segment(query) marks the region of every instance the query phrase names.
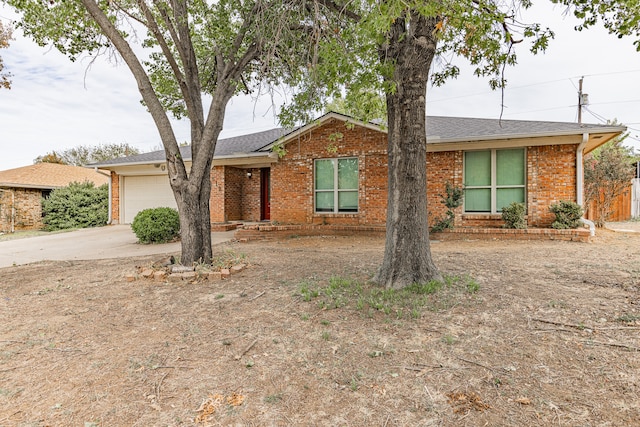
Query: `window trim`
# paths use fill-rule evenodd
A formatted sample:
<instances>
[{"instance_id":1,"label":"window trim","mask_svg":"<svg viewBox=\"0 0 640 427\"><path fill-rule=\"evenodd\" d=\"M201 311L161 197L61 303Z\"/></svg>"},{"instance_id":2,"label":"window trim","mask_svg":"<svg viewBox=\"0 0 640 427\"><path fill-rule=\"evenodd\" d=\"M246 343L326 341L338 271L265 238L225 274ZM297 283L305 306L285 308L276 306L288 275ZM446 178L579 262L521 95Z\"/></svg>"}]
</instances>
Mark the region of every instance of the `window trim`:
<instances>
[{"instance_id":1,"label":"window trim","mask_svg":"<svg viewBox=\"0 0 640 427\"><path fill-rule=\"evenodd\" d=\"M526 147L511 147L507 148L497 148L477 150L465 150L463 153L463 180L465 193L467 189L490 189L490 211L466 211L466 203L463 207L463 214L474 215L499 215L502 211L496 210L497 202L497 194L499 189L518 188L522 188L524 192L524 199L525 207L528 211L527 194L527 151ZM497 151L517 150L522 148L523 156L523 184L513 185L497 185ZM491 169L490 173L491 177L491 181L489 185L470 186L466 184L466 152L485 152L490 151Z\"/></svg>"},{"instance_id":2,"label":"window trim","mask_svg":"<svg viewBox=\"0 0 640 427\"><path fill-rule=\"evenodd\" d=\"M360 206L360 199L359 201L360 191L359 185L360 179L360 162L358 156L348 156L350 157L322 158L314 159L313 178L313 207L315 215L329 215L340 214L345 215L352 214L358 214ZM338 173L339 171L338 164L340 160L348 160L350 159L355 159L357 163L357 187L350 189L338 189ZM334 188L329 190L320 190L316 189L317 161L326 161L328 160L333 163L334 175ZM339 210L339 192L353 192L357 192L357 205L356 210L343 211ZM328 193L333 192L334 207L332 211L318 211L317 204L317 193Z\"/></svg>"}]
</instances>

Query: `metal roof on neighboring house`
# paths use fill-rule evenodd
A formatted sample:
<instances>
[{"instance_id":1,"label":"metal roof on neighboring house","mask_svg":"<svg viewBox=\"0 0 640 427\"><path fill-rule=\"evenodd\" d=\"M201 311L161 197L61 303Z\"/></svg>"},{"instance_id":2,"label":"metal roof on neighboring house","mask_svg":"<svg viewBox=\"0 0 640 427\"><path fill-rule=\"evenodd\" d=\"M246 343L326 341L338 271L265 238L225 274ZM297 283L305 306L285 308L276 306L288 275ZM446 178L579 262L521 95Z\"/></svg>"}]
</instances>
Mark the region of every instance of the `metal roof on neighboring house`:
<instances>
[{"instance_id":1,"label":"metal roof on neighboring house","mask_svg":"<svg viewBox=\"0 0 640 427\"><path fill-rule=\"evenodd\" d=\"M83 167L65 165L50 163L39 163L33 165L0 171L0 187L9 188L28 188L51 189L68 186L71 182L83 182L88 181L92 182L97 186L109 183L109 177L103 173Z\"/></svg>"},{"instance_id":2,"label":"metal roof on neighboring house","mask_svg":"<svg viewBox=\"0 0 640 427\"><path fill-rule=\"evenodd\" d=\"M583 124L566 122L509 120L434 116L427 116L427 138L429 144L448 142L481 141L516 138L529 138L546 136L577 135L585 133L622 133L626 128L620 125ZM256 133L221 139L217 143L214 157L241 157L249 154L269 151L274 144L280 140L285 142L314 128L331 119L342 120L386 132L385 128L373 123L364 123L342 114L330 112L310 123L293 130L278 128ZM165 152L162 150L143 154L115 159L103 163L88 165L94 167L102 167L158 163L166 161ZM180 150L184 160L191 160L191 146L181 146Z\"/></svg>"}]
</instances>

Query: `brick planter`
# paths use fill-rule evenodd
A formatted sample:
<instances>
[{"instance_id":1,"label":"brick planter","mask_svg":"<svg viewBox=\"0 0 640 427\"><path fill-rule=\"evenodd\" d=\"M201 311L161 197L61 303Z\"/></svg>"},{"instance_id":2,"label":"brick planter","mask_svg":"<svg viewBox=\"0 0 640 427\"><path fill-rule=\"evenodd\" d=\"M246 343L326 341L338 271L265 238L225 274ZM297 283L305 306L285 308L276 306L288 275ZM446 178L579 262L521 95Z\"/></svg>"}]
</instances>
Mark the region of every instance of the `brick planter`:
<instances>
[{"instance_id":1,"label":"brick planter","mask_svg":"<svg viewBox=\"0 0 640 427\"><path fill-rule=\"evenodd\" d=\"M431 240L439 240L443 241L452 240L555 240L589 242L590 234L588 230L582 229L561 230L542 228L518 229L490 228L456 228L456 229L435 233L430 233ZM366 235L383 237L386 231L384 226L344 226L322 225L245 225L237 229L234 236L237 240L242 241L268 239L279 239L303 236L338 235Z\"/></svg>"}]
</instances>

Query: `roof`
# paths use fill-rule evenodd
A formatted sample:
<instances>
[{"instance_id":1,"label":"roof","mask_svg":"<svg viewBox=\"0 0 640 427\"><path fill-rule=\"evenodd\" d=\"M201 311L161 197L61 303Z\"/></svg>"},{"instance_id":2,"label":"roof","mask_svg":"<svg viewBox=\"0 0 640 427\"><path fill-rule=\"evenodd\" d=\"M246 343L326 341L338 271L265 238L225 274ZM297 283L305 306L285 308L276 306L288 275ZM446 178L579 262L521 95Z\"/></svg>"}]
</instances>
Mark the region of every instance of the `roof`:
<instances>
[{"instance_id":1,"label":"roof","mask_svg":"<svg viewBox=\"0 0 640 427\"><path fill-rule=\"evenodd\" d=\"M427 141L429 145L462 142L473 142L522 138L535 138L598 133L617 134L625 131L626 127L617 125L583 124L563 122L489 119L456 117L427 116ZM222 139L217 142L214 158L231 158L265 154L277 143L289 141L332 119L340 120L386 133L386 129L375 123L367 123L356 120L349 116L333 112L329 112L312 122L293 130L278 128L256 133ZM166 159L166 153L162 150L143 154L115 159L102 163L89 166L103 167L163 163ZM184 146L180 148L183 160L191 161L191 146Z\"/></svg>"},{"instance_id":2,"label":"roof","mask_svg":"<svg viewBox=\"0 0 640 427\"><path fill-rule=\"evenodd\" d=\"M82 167L65 165L50 163L38 163L38 164L0 171L0 187L51 189L68 186L71 182L83 182L87 181L92 182L97 186L103 185L108 183L110 178L102 173L95 170Z\"/></svg>"},{"instance_id":3,"label":"roof","mask_svg":"<svg viewBox=\"0 0 640 427\"><path fill-rule=\"evenodd\" d=\"M239 136L232 137L218 140L215 151L214 158L219 157L238 155L255 152L276 140L288 132L283 128L276 128L270 130ZM166 155L164 150L156 151L132 156L119 158L100 163L91 164L90 166L98 167L109 166L160 163L166 162ZM183 160L188 161L192 160L191 146L181 146L179 148Z\"/></svg>"},{"instance_id":4,"label":"roof","mask_svg":"<svg viewBox=\"0 0 640 427\"><path fill-rule=\"evenodd\" d=\"M583 124L567 122L512 120L435 116L427 116L426 120L427 134L427 143L430 145L434 144L464 142L473 142L522 138L534 138L573 135L581 135L585 133L612 133L617 134L625 131L626 127L618 125ZM342 114L330 112L316 120L291 132L283 137L281 141L274 140L272 144L263 147L261 151L270 150L276 142L286 142L313 129L331 119L335 119L353 123L368 128L386 132L386 129L375 123L364 123Z\"/></svg>"},{"instance_id":5,"label":"roof","mask_svg":"<svg viewBox=\"0 0 640 427\"><path fill-rule=\"evenodd\" d=\"M587 133L598 133L621 132L625 130L625 126L615 125L585 124L568 122L509 120L432 116L427 118L427 135L428 141L433 143L440 142L473 141L494 139L517 138L524 138L550 136L573 135Z\"/></svg>"}]
</instances>

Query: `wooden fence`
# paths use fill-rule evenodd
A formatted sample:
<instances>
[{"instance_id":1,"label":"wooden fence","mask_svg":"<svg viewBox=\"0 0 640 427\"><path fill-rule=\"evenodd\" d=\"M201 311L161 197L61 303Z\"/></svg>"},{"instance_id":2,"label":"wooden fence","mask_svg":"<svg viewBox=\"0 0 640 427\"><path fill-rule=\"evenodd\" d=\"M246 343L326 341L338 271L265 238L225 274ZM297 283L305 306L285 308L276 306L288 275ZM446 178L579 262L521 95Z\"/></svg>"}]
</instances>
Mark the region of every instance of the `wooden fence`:
<instances>
[{"instance_id":1,"label":"wooden fence","mask_svg":"<svg viewBox=\"0 0 640 427\"><path fill-rule=\"evenodd\" d=\"M623 193L616 198L611 205L610 212L605 221L617 222L630 220L633 216L637 216L637 206L640 202L638 199L640 198L640 179L636 178ZM592 220L595 220L597 216L596 211L596 201L593 199L585 209L585 218ZM631 208L635 206L635 210Z\"/></svg>"},{"instance_id":2,"label":"wooden fence","mask_svg":"<svg viewBox=\"0 0 640 427\"><path fill-rule=\"evenodd\" d=\"M640 177L633 180L632 189L632 199L631 214L632 218L640 218ZM640 176L640 169L638 172L639 176Z\"/></svg>"}]
</instances>

